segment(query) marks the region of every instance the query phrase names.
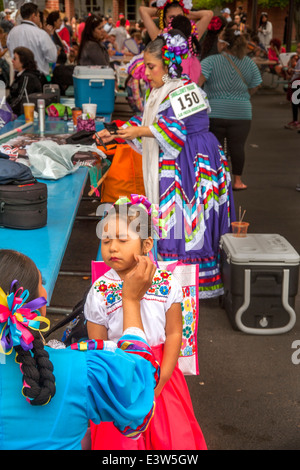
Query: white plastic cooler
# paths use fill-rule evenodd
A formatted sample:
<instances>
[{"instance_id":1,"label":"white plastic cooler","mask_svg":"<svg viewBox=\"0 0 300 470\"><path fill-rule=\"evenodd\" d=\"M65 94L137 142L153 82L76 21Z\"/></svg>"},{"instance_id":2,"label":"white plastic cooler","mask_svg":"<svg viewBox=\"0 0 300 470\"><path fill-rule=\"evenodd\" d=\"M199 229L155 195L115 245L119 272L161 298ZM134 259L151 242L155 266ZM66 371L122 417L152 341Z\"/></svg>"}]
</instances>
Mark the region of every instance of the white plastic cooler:
<instances>
[{"instance_id":1,"label":"white plastic cooler","mask_svg":"<svg viewBox=\"0 0 300 470\"><path fill-rule=\"evenodd\" d=\"M97 104L97 115L103 116L112 114L114 110L115 96L115 72L111 67L99 66L75 66L73 74L73 78L75 102L75 107L82 107L82 104L91 102Z\"/></svg>"},{"instance_id":2,"label":"white plastic cooler","mask_svg":"<svg viewBox=\"0 0 300 470\"><path fill-rule=\"evenodd\" d=\"M221 257L221 268L224 287L223 305L234 329L237 329L249 334L277 334L284 333L292 329L296 321L295 298L298 290L299 268L300 256L285 238L277 234L248 234L245 238L235 237L231 234L226 234L220 239Z\"/></svg>"}]
</instances>

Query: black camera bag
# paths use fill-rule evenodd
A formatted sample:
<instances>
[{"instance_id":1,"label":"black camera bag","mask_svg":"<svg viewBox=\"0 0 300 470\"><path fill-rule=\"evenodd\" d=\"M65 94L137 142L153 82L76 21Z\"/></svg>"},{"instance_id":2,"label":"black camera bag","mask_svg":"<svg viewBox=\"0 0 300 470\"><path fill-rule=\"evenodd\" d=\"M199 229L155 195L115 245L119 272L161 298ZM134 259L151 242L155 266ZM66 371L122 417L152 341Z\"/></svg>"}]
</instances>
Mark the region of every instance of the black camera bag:
<instances>
[{"instance_id":1,"label":"black camera bag","mask_svg":"<svg viewBox=\"0 0 300 470\"><path fill-rule=\"evenodd\" d=\"M0 185L0 226L17 229L34 229L42 227L47 224L47 185L39 182L34 182L34 183L14 185L16 184Z\"/></svg>"},{"instance_id":2,"label":"black camera bag","mask_svg":"<svg viewBox=\"0 0 300 470\"><path fill-rule=\"evenodd\" d=\"M0 226L9 228L20 229L34 229L42 227L47 224L47 185L36 181L31 172L30 168L22 164L0 158Z\"/></svg>"}]
</instances>

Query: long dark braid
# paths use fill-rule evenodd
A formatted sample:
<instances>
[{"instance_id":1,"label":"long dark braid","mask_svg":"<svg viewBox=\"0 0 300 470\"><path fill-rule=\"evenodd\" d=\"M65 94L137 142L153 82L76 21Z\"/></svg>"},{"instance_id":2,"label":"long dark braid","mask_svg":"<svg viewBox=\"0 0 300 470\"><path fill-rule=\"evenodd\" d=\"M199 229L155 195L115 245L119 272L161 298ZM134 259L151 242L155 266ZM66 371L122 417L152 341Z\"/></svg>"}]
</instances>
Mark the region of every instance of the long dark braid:
<instances>
[{"instance_id":1,"label":"long dark braid","mask_svg":"<svg viewBox=\"0 0 300 470\"><path fill-rule=\"evenodd\" d=\"M15 346L14 349L16 353L16 362L20 364L20 368L23 375L23 387L22 392L32 406L47 404L56 393L55 379L53 372L54 368L48 353L44 348L44 342L40 332L28 327L28 329L35 339L32 342L33 346L31 350L26 351L20 346ZM38 297L39 272L34 262L25 255L16 251L15 250L0 250L0 285L4 292L9 292L11 289L11 284L14 279L19 281L12 287L12 292L16 293L18 286L21 286L29 291L29 298L26 300L30 301Z\"/></svg>"},{"instance_id":2,"label":"long dark braid","mask_svg":"<svg viewBox=\"0 0 300 470\"><path fill-rule=\"evenodd\" d=\"M31 351L25 351L19 346L15 347L16 355L16 362L20 364L20 368L23 375L23 387L22 392L24 396L28 398L29 403L34 406L39 405L44 405L50 402L56 392L55 379L53 372L54 368L52 363L49 359L49 355L47 351L45 351L43 341L39 332L32 332L35 338L33 342L33 347Z\"/></svg>"}]
</instances>

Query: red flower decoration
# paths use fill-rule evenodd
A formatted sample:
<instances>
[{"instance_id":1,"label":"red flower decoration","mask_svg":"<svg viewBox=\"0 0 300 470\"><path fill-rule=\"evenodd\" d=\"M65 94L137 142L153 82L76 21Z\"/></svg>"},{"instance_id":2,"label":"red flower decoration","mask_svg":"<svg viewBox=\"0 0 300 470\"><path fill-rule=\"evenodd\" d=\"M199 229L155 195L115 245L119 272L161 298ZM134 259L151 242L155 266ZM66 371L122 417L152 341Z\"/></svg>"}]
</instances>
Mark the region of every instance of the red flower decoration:
<instances>
[{"instance_id":1,"label":"red flower decoration","mask_svg":"<svg viewBox=\"0 0 300 470\"><path fill-rule=\"evenodd\" d=\"M216 16L214 16L208 26L208 30L213 31L219 31L223 24L220 18Z\"/></svg>"}]
</instances>

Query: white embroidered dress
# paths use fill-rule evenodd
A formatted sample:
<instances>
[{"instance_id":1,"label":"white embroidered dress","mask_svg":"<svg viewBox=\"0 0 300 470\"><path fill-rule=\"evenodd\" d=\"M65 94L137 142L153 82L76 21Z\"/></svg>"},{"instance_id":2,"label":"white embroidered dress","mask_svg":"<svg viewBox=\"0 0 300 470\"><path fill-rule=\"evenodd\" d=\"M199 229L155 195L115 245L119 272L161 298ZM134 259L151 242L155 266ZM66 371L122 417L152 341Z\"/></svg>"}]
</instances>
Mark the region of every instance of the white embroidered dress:
<instances>
[{"instance_id":1,"label":"white embroidered dress","mask_svg":"<svg viewBox=\"0 0 300 470\"><path fill-rule=\"evenodd\" d=\"M108 332L108 339L117 342L122 335L123 329L122 288L123 282L117 273L114 269L110 270L94 282L90 291L87 297L84 309L85 318L90 322L105 326ZM170 272L165 270L157 269L152 284L141 301L141 315L145 333L148 342L150 346L156 346L165 342L166 313L173 303L178 303L182 302L183 296L182 289L178 282Z\"/></svg>"}]
</instances>

